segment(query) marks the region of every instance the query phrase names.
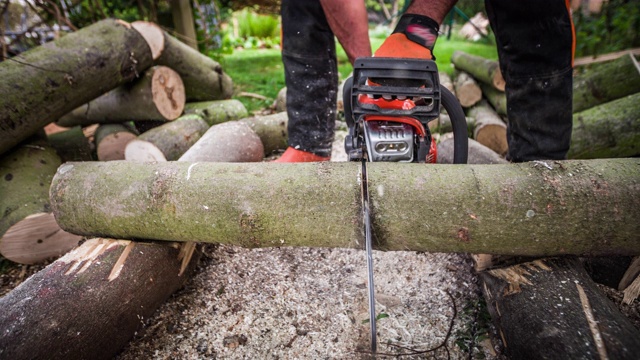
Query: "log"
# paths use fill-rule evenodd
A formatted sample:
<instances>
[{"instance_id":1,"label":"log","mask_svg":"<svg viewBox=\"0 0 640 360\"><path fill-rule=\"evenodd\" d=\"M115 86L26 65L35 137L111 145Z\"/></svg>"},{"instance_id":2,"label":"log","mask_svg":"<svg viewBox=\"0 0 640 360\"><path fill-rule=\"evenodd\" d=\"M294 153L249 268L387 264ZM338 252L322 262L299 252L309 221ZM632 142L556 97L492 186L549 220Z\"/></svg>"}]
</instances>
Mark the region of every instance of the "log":
<instances>
[{"instance_id":1,"label":"log","mask_svg":"<svg viewBox=\"0 0 640 360\"><path fill-rule=\"evenodd\" d=\"M456 95L454 86L451 78L447 73L443 72L442 72L437 73L439 74L440 85L444 87L448 90L453 94Z\"/></svg>"},{"instance_id":2,"label":"log","mask_svg":"<svg viewBox=\"0 0 640 360\"><path fill-rule=\"evenodd\" d=\"M61 161L53 148L38 141L24 144L3 156L0 163L0 255L12 261L25 264L33 264L54 256L59 256L72 248L79 240L78 236L68 234L61 229L53 219L49 204L49 187L52 179Z\"/></svg>"},{"instance_id":3,"label":"log","mask_svg":"<svg viewBox=\"0 0 640 360\"><path fill-rule=\"evenodd\" d=\"M288 131L287 133L288 116L286 112L278 112L280 113L262 116L256 116L239 120L249 125L254 132L258 135L263 145L265 154L269 155L277 151L286 149L288 145Z\"/></svg>"},{"instance_id":4,"label":"log","mask_svg":"<svg viewBox=\"0 0 640 360\"><path fill-rule=\"evenodd\" d=\"M108 239L91 239L31 277L0 300L0 329L0 346L2 357L8 359L112 359L162 303L182 285L187 276L179 276L178 247Z\"/></svg>"},{"instance_id":5,"label":"log","mask_svg":"<svg viewBox=\"0 0 640 360\"><path fill-rule=\"evenodd\" d=\"M455 86L455 93L462 107L468 108L474 105L482 99L482 92L480 87L476 81L467 73L463 71L459 71L456 78L454 86Z\"/></svg>"},{"instance_id":6,"label":"log","mask_svg":"<svg viewBox=\"0 0 640 360\"><path fill-rule=\"evenodd\" d=\"M504 156L508 152L507 131L506 125L502 120L486 101L482 101L468 111L470 117L475 119L474 139L484 145L491 149L500 155Z\"/></svg>"},{"instance_id":7,"label":"log","mask_svg":"<svg viewBox=\"0 0 640 360\"><path fill-rule=\"evenodd\" d=\"M154 145L164 156L169 161L176 161L203 136L210 127L200 116L193 114L189 114L181 117L173 121L147 131L141 134L137 139L146 141Z\"/></svg>"},{"instance_id":8,"label":"log","mask_svg":"<svg viewBox=\"0 0 640 360\"><path fill-rule=\"evenodd\" d=\"M453 130L449 115L445 113L441 113L437 119L433 120L428 123L429 130L433 133L444 134L453 132ZM467 126L468 137L473 138L473 134L475 126L475 119L471 117L465 117L466 122Z\"/></svg>"},{"instance_id":9,"label":"log","mask_svg":"<svg viewBox=\"0 0 640 360\"><path fill-rule=\"evenodd\" d=\"M591 108L573 115L573 129L570 148L567 156L572 159L603 158L625 157L636 156L640 154L640 93L638 93Z\"/></svg>"},{"instance_id":10,"label":"log","mask_svg":"<svg viewBox=\"0 0 640 360\"><path fill-rule=\"evenodd\" d=\"M195 114L200 116L211 126L225 122L245 118L248 116L248 112L242 103L234 98L230 100L223 100L199 102L186 104L184 112L186 114Z\"/></svg>"},{"instance_id":11,"label":"log","mask_svg":"<svg viewBox=\"0 0 640 360\"><path fill-rule=\"evenodd\" d=\"M584 72L574 77L573 88L573 113L582 111L597 105L601 104L640 92L640 67L638 67L636 60L632 54L628 54L608 63L593 66Z\"/></svg>"},{"instance_id":12,"label":"log","mask_svg":"<svg viewBox=\"0 0 640 360\"><path fill-rule=\"evenodd\" d=\"M188 102L197 102L214 100L229 99L233 93L233 81L223 70L219 63L195 50L162 30L156 24L142 21L135 21L131 26L144 32L151 41L162 43L162 47L158 51L158 56L154 64L168 66L180 74L186 90L186 98Z\"/></svg>"},{"instance_id":13,"label":"log","mask_svg":"<svg viewBox=\"0 0 640 360\"><path fill-rule=\"evenodd\" d=\"M484 96L487 100L492 106L498 114L506 116L507 114L507 105L506 94L502 91L496 89L486 84L480 84Z\"/></svg>"},{"instance_id":14,"label":"log","mask_svg":"<svg viewBox=\"0 0 640 360\"><path fill-rule=\"evenodd\" d=\"M595 285L586 273L577 259L555 258L535 261L510 267L505 269L495 269L480 273L488 309L501 336L508 356L515 359L636 359L640 349L640 333L629 320L619 312L617 308Z\"/></svg>"},{"instance_id":15,"label":"log","mask_svg":"<svg viewBox=\"0 0 640 360\"><path fill-rule=\"evenodd\" d=\"M124 151L124 159L128 161L151 162L163 162L167 160L162 151L156 146L154 144L144 140L134 139L126 144Z\"/></svg>"},{"instance_id":16,"label":"log","mask_svg":"<svg viewBox=\"0 0 640 360\"><path fill-rule=\"evenodd\" d=\"M200 162L198 161L213 162L260 162L264 157L264 151L262 143L260 139L250 127L250 126L243 122L233 121L212 126L195 144L180 157L179 161Z\"/></svg>"},{"instance_id":17,"label":"log","mask_svg":"<svg viewBox=\"0 0 640 360\"><path fill-rule=\"evenodd\" d=\"M594 255L635 255L640 253L640 194L636 190L639 159L609 159L581 161L535 162L518 164L461 166L376 163L367 163L376 245L376 249L442 252L461 252L540 256L558 254ZM52 206L57 222L67 231L83 235L102 234L122 238L231 243L250 247L280 246L353 247L360 230L360 186L358 179L359 163L282 164L272 163L238 164L174 162L151 164L123 162L93 163L68 163L60 167L50 190ZM424 227L424 219L430 219L428 232ZM412 206L429 203L424 207Z\"/></svg>"},{"instance_id":18,"label":"log","mask_svg":"<svg viewBox=\"0 0 640 360\"><path fill-rule=\"evenodd\" d=\"M71 127L78 125L84 126L97 123L105 124L114 123L120 123L133 120L153 120L170 121L179 117L183 113L185 102L185 89L179 74L167 67L161 66L156 66L147 70L142 77L135 81L119 87L76 109L59 119L56 123L61 126Z\"/></svg>"},{"instance_id":19,"label":"log","mask_svg":"<svg viewBox=\"0 0 640 360\"><path fill-rule=\"evenodd\" d=\"M0 91L3 95L0 99L0 147L0 154L4 153L48 124L81 105L117 87L134 79L151 65L152 60L150 51L146 41L139 33L123 21L108 19L96 23L54 41L25 52L14 58L0 63Z\"/></svg>"},{"instance_id":20,"label":"log","mask_svg":"<svg viewBox=\"0 0 640 360\"><path fill-rule=\"evenodd\" d=\"M65 131L53 133L48 135L48 142L56 151L63 162L72 161L93 161L91 145L80 126L76 126Z\"/></svg>"},{"instance_id":21,"label":"log","mask_svg":"<svg viewBox=\"0 0 640 360\"><path fill-rule=\"evenodd\" d=\"M105 124L100 126L96 129L95 136L95 140L97 156L98 160L103 161L121 160L125 159L124 154L126 146L129 142L136 139L137 135L128 127L122 124Z\"/></svg>"},{"instance_id":22,"label":"log","mask_svg":"<svg viewBox=\"0 0 640 360\"><path fill-rule=\"evenodd\" d=\"M467 163L470 164L505 164L509 162L491 149L472 139L468 139L469 147L469 151ZM437 163L442 164L453 164L454 142L453 136L437 144Z\"/></svg>"},{"instance_id":23,"label":"log","mask_svg":"<svg viewBox=\"0 0 640 360\"><path fill-rule=\"evenodd\" d=\"M275 103L275 111L278 112L286 112L286 94L287 88L285 87L281 89L280 89L277 95Z\"/></svg>"},{"instance_id":24,"label":"log","mask_svg":"<svg viewBox=\"0 0 640 360\"><path fill-rule=\"evenodd\" d=\"M487 59L460 51L455 51L451 57L451 61L457 69L467 72L473 76L477 80L490 85L496 89L501 91L505 91L505 81L501 73L499 65L497 61Z\"/></svg>"}]
</instances>

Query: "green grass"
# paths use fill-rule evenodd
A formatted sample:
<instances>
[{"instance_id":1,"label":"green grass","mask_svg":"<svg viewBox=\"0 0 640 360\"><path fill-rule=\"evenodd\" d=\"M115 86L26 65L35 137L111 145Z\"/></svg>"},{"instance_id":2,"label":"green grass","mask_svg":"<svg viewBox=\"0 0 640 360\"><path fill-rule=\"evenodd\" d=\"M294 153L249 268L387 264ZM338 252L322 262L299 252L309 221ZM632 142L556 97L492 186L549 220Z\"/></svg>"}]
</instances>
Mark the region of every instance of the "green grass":
<instances>
[{"instance_id":1,"label":"green grass","mask_svg":"<svg viewBox=\"0 0 640 360\"><path fill-rule=\"evenodd\" d=\"M223 68L232 78L234 82L234 97L242 102L250 113L270 106L275 99L279 90L284 87L284 71L282 63L280 50L274 49L257 49L255 50L240 50L228 55L224 55L221 60ZM448 40L442 35L437 43L434 51L439 70L452 74L453 68L450 62L451 56L456 49L491 59L497 59L497 51L494 45L479 43L474 43L455 38ZM353 70L343 49L338 45L337 54L340 79L344 80ZM253 93L265 96L268 100L263 100L238 95L242 92ZM374 51L382 44L383 39L373 38L371 40Z\"/></svg>"}]
</instances>

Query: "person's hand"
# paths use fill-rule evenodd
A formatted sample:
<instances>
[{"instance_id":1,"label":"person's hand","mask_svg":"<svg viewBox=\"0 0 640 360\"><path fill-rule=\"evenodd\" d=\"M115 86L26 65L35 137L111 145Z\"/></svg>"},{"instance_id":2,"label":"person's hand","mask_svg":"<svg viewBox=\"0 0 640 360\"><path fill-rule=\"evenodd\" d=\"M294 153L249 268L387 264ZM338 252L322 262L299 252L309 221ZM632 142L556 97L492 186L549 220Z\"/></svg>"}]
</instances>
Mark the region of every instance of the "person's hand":
<instances>
[{"instance_id":1,"label":"person's hand","mask_svg":"<svg viewBox=\"0 0 640 360\"><path fill-rule=\"evenodd\" d=\"M429 17L413 14L405 14L401 18L393 33L388 37L374 55L376 57L405 58L435 59L432 53L433 47L437 38L438 30L438 23Z\"/></svg>"},{"instance_id":2,"label":"person's hand","mask_svg":"<svg viewBox=\"0 0 640 360\"><path fill-rule=\"evenodd\" d=\"M409 40L405 34L401 33L396 33L390 35L383 43L373 56L377 57L400 58L412 58L431 59L433 58L431 50L413 41Z\"/></svg>"}]
</instances>

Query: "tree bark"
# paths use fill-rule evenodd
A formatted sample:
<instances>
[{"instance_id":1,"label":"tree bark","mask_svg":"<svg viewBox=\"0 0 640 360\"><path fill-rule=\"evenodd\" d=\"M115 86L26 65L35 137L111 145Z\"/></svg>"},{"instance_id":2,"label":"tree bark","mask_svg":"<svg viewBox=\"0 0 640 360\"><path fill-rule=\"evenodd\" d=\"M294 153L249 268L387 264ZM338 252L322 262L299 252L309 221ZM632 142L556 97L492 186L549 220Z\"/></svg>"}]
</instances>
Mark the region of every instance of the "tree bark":
<instances>
[{"instance_id":1,"label":"tree bark","mask_svg":"<svg viewBox=\"0 0 640 360\"><path fill-rule=\"evenodd\" d=\"M585 72L574 77L573 93L573 112L579 112L595 106L633 94L640 92L640 68L637 67L637 62L631 53L626 56L623 56L616 60L605 64L593 66Z\"/></svg>"},{"instance_id":2,"label":"tree bark","mask_svg":"<svg viewBox=\"0 0 640 360\"><path fill-rule=\"evenodd\" d=\"M573 130L568 157L574 159L601 158L628 157L640 155L640 92L623 98L606 103L573 115Z\"/></svg>"},{"instance_id":3,"label":"tree bark","mask_svg":"<svg viewBox=\"0 0 640 360\"><path fill-rule=\"evenodd\" d=\"M49 187L57 169L62 162L54 149L39 141L35 141L24 144L3 156L0 163L0 252L3 257L18 263L32 264L68 251L71 247L65 234L55 222L48 221L47 216L51 216L51 212L49 200ZM76 245L78 240L77 236L73 235Z\"/></svg>"},{"instance_id":4,"label":"tree bark","mask_svg":"<svg viewBox=\"0 0 640 360\"><path fill-rule=\"evenodd\" d=\"M640 351L640 333L599 290L588 276L577 259L567 259L555 258L535 261L506 268L490 270L479 273L484 282L484 291L489 310L503 340L508 355L514 359L635 359Z\"/></svg>"},{"instance_id":5,"label":"tree bark","mask_svg":"<svg viewBox=\"0 0 640 360\"><path fill-rule=\"evenodd\" d=\"M131 83L119 87L74 110L57 121L57 125L69 127L80 125L119 123L135 120L153 120L170 121L176 119L182 114L185 104L185 89L179 74L166 66L156 66L147 70L141 78Z\"/></svg>"},{"instance_id":6,"label":"tree bark","mask_svg":"<svg viewBox=\"0 0 640 360\"><path fill-rule=\"evenodd\" d=\"M509 162L491 149L472 139L468 139L469 144L468 159L467 164L505 164ZM453 137L451 137L438 143L437 148L438 153L437 156L437 163L444 164L453 164L454 145L454 141Z\"/></svg>"},{"instance_id":7,"label":"tree bark","mask_svg":"<svg viewBox=\"0 0 640 360\"><path fill-rule=\"evenodd\" d=\"M185 106L185 114L195 114L200 116L211 126L225 122L244 118L248 116L248 112L244 106L240 101L233 99L229 100L223 100L188 103Z\"/></svg>"},{"instance_id":8,"label":"tree bark","mask_svg":"<svg viewBox=\"0 0 640 360\"><path fill-rule=\"evenodd\" d=\"M498 115L488 103L483 101L478 104L469 110L469 115L475 119L474 138L475 140L491 149L500 155L504 156L508 150L508 146L506 130L506 125Z\"/></svg>"},{"instance_id":9,"label":"tree bark","mask_svg":"<svg viewBox=\"0 0 640 360\"><path fill-rule=\"evenodd\" d=\"M235 121L213 125L203 136L180 157L179 161L198 162L258 162L263 160L264 156L264 151L262 143L260 139L250 127L246 123Z\"/></svg>"},{"instance_id":10,"label":"tree bark","mask_svg":"<svg viewBox=\"0 0 640 360\"><path fill-rule=\"evenodd\" d=\"M496 89L501 91L505 91L505 82L503 78L497 61L490 60L477 56L465 53L461 51L455 51L451 57L451 61L457 69L465 71L472 75L477 80L490 85Z\"/></svg>"},{"instance_id":11,"label":"tree bark","mask_svg":"<svg viewBox=\"0 0 640 360\"><path fill-rule=\"evenodd\" d=\"M275 114L263 116L256 116L239 120L241 122L243 122L250 126L253 131L258 135L263 145L265 154L269 155L276 151L286 149L288 145L288 135L287 131L288 117L286 112L281 112Z\"/></svg>"},{"instance_id":12,"label":"tree bark","mask_svg":"<svg viewBox=\"0 0 640 360\"><path fill-rule=\"evenodd\" d=\"M506 94L502 91L496 89L486 84L480 84L484 96L492 106L498 114L507 116L507 105Z\"/></svg>"},{"instance_id":13,"label":"tree bark","mask_svg":"<svg viewBox=\"0 0 640 360\"><path fill-rule=\"evenodd\" d=\"M193 15L193 11L191 5L190 0L174 0L170 2L173 21L176 31L187 45L196 50L198 49L197 39L196 34Z\"/></svg>"},{"instance_id":14,"label":"tree bark","mask_svg":"<svg viewBox=\"0 0 640 360\"><path fill-rule=\"evenodd\" d=\"M428 124L429 130L433 133L437 133L442 134L451 133L453 130L450 118L448 114L444 113L440 113L439 118L429 122ZM467 126L468 137L473 139L473 134L475 126L475 119L467 116L465 118Z\"/></svg>"},{"instance_id":15,"label":"tree bark","mask_svg":"<svg viewBox=\"0 0 640 360\"><path fill-rule=\"evenodd\" d=\"M117 87L134 79L152 64L151 53L144 38L127 24L121 21L109 19L104 20L67 35L55 41L30 50L11 60L0 63L0 91L3 95L0 99L0 148L0 154L4 153L48 124L81 105Z\"/></svg>"},{"instance_id":16,"label":"tree bark","mask_svg":"<svg viewBox=\"0 0 640 360\"><path fill-rule=\"evenodd\" d=\"M556 254L599 255L635 255L640 253L640 196L637 190L638 159L609 159L601 160L465 166L367 163L376 247L383 250L408 250L438 252L460 252L539 256ZM359 163L288 164L263 163L249 164L231 164L176 162L158 164L106 163L66 163L58 171L50 190L52 206L58 222L67 231L84 235L103 234L111 237L230 243L246 246L306 246L351 247L360 232L360 185L358 181ZM424 219L429 219L429 229L425 232ZM418 208L412 204L430 204Z\"/></svg>"},{"instance_id":17,"label":"tree bark","mask_svg":"<svg viewBox=\"0 0 640 360\"><path fill-rule=\"evenodd\" d=\"M178 276L180 264L177 245L172 246L106 239L91 239L31 277L0 300L0 326L3 330L0 334L0 354L6 359L112 359L141 326L166 299L182 285L187 275Z\"/></svg>"},{"instance_id":18,"label":"tree bark","mask_svg":"<svg viewBox=\"0 0 640 360\"><path fill-rule=\"evenodd\" d=\"M185 85L187 102L193 102L229 99L233 93L233 81L223 70L220 64L163 31L156 24L140 21L131 24L137 29L146 29L145 33L149 33L150 42L163 44L156 59L154 64L167 66L179 73Z\"/></svg>"},{"instance_id":19,"label":"tree bark","mask_svg":"<svg viewBox=\"0 0 640 360\"><path fill-rule=\"evenodd\" d=\"M62 160L62 162L73 161L93 161L91 145L80 126L77 126L70 129L48 135L49 144L55 149Z\"/></svg>"},{"instance_id":20,"label":"tree bark","mask_svg":"<svg viewBox=\"0 0 640 360\"><path fill-rule=\"evenodd\" d=\"M101 161L124 160L124 152L127 144L131 141L137 138L136 134L129 128L121 124L105 124L98 127L95 134L95 139L97 158Z\"/></svg>"},{"instance_id":21,"label":"tree bark","mask_svg":"<svg viewBox=\"0 0 640 360\"><path fill-rule=\"evenodd\" d=\"M479 86L475 80L467 73L463 71L459 71L454 85L455 87L455 93L462 107L468 108L474 105L482 99L482 92Z\"/></svg>"},{"instance_id":22,"label":"tree bark","mask_svg":"<svg viewBox=\"0 0 640 360\"><path fill-rule=\"evenodd\" d=\"M152 143L163 153L165 158L169 161L176 161L203 136L210 127L200 116L193 114L189 114L181 117L173 121L147 131L141 134L138 139Z\"/></svg>"}]
</instances>

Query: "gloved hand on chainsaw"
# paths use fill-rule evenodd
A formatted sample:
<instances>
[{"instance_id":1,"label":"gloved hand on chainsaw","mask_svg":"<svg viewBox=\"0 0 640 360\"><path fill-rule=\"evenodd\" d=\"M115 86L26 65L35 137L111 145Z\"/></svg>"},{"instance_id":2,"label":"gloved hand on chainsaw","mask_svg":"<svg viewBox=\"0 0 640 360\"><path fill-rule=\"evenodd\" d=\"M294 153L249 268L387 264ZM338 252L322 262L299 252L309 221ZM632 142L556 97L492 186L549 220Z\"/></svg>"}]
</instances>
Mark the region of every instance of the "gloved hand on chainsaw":
<instances>
[{"instance_id":1,"label":"gloved hand on chainsaw","mask_svg":"<svg viewBox=\"0 0 640 360\"><path fill-rule=\"evenodd\" d=\"M437 22L429 17L415 14L404 14L401 18L392 34L386 39L379 49L375 52L374 57L409 58L418 58L432 60L436 60L432 53L437 38L439 27Z\"/></svg>"}]
</instances>

